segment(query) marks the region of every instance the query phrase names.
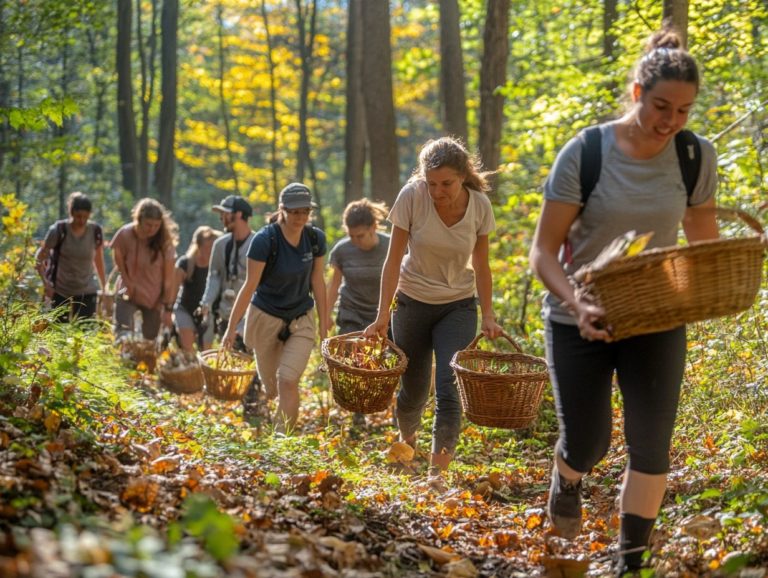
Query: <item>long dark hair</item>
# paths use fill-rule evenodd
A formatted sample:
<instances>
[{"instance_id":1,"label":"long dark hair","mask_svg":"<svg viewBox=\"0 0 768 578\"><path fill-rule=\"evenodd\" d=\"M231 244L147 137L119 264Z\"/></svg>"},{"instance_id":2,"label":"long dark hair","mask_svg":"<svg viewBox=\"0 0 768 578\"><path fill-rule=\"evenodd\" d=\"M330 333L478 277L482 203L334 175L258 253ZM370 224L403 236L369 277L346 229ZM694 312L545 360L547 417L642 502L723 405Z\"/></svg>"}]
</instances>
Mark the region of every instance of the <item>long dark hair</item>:
<instances>
[{"instance_id":1,"label":"long dark hair","mask_svg":"<svg viewBox=\"0 0 768 578\"><path fill-rule=\"evenodd\" d=\"M154 199L148 198L144 198L139 200L132 210L132 215L134 226L138 226L142 219L153 219L161 221L161 226L155 235L149 239L148 243L152 253L152 261L156 260L161 251L169 245L175 247L178 243L178 226L172 218L170 214L162 204Z\"/></svg>"}]
</instances>

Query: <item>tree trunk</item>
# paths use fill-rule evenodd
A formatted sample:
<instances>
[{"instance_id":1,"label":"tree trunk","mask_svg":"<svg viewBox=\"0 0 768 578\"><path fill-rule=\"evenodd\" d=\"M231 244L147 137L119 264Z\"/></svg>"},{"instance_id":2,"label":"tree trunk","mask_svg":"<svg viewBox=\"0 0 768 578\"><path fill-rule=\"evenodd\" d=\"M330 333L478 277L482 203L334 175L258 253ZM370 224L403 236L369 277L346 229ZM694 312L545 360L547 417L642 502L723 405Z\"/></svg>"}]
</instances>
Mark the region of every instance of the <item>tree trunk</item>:
<instances>
[{"instance_id":1,"label":"tree trunk","mask_svg":"<svg viewBox=\"0 0 768 578\"><path fill-rule=\"evenodd\" d=\"M496 170L500 163L500 143L502 130L504 97L497 91L506 85L506 71L509 48L509 37L508 33L510 0L488 0L487 11L483 39L484 40L480 76L480 100L479 149L484 166L489 170ZM492 180L493 192L495 196L498 179L494 176Z\"/></svg>"},{"instance_id":2,"label":"tree trunk","mask_svg":"<svg viewBox=\"0 0 768 578\"><path fill-rule=\"evenodd\" d=\"M273 54L273 42L269 25L268 13L265 0L262 0L261 7L261 12L264 23L267 49L267 54L270 76L270 108L271 124L272 128L270 142L270 160L272 188L276 205L279 197L278 174L277 143L278 126L277 111L276 107L277 101L277 97L275 65Z\"/></svg>"},{"instance_id":3,"label":"tree trunk","mask_svg":"<svg viewBox=\"0 0 768 578\"><path fill-rule=\"evenodd\" d=\"M177 55L179 4L178 0L164 0L161 17L161 33L162 37L161 54L161 68L162 72L161 87L162 98L160 108L157 159L154 172L154 188L160 201L170 210L173 204L173 189L175 165L175 154L174 150L177 110Z\"/></svg>"},{"instance_id":4,"label":"tree trunk","mask_svg":"<svg viewBox=\"0 0 768 578\"><path fill-rule=\"evenodd\" d=\"M137 161L138 151L133 101L131 55L131 31L132 11L131 0L118 0L116 58L117 86L117 114L119 138L119 145L123 188L129 191L137 198Z\"/></svg>"},{"instance_id":5,"label":"tree trunk","mask_svg":"<svg viewBox=\"0 0 768 578\"><path fill-rule=\"evenodd\" d=\"M371 182L371 199L384 201L391 207L400 187L395 115L393 99L390 13L388 0L363 0L363 30L366 31L363 38L363 89L370 156Z\"/></svg>"},{"instance_id":6,"label":"tree trunk","mask_svg":"<svg viewBox=\"0 0 768 578\"><path fill-rule=\"evenodd\" d=\"M316 30L316 18L317 4L316 0L311 0L308 11L305 15L301 0L295 0L297 15L297 26L299 38L298 45L301 72L300 85L299 122L299 142L297 156L296 180L303 182L305 177L305 171L309 166L310 160L307 122L308 118L308 108L309 86L313 69L314 46Z\"/></svg>"},{"instance_id":7,"label":"tree trunk","mask_svg":"<svg viewBox=\"0 0 768 578\"><path fill-rule=\"evenodd\" d=\"M468 138L467 115L463 61L459 17L459 11L458 0L440 0L440 52L441 56L440 75L440 94L443 130L447 134L459 138L466 144Z\"/></svg>"},{"instance_id":8,"label":"tree trunk","mask_svg":"<svg viewBox=\"0 0 768 578\"><path fill-rule=\"evenodd\" d=\"M12 162L17 169L14 173L15 193L17 198L21 200L23 185L22 178L22 171L17 168L21 167L24 139L24 131L23 127L19 127L16 131L16 139L14 152ZM25 86L24 82L25 76L24 62L23 58L24 54L24 44L19 44L16 51L17 59L17 108L24 108L24 96Z\"/></svg>"},{"instance_id":9,"label":"tree trunk","mask_svg":"<svg viewBox=\"0 0 768 578\"><path fill-rule=\"evenodd\" d=\"M614 49L616 45L616 37L612 30L612 27L618 18L617 5L617 0L604 0L603 21L603 55L606 61L612 61L614 56Z\"/></svg>"},{"instance_id":10,"label":"tree trunk","mask_svg":"<svg viewBox=\"0 0 768 578\"><path fill-rule=\"evenodd\" d=\"M363 197L364 173L366 155L366 138L365 113L362 90L362 36L363 32L362 19L362 5L365 0L349 0L347 39L347 61L346 112L345 155L344 200L345 205L354 200Z\"/></svg>"},{"instance_id":11,"label":"tree trunk","mask_svg":"<svg viewBox=\"0 0 768 578\"><path fill-rule=\"evenodd\" d=\"M5 62L4 55L0 53L0 108L8 110L10 107L10 84L9 80L6 76ZM2 170L4 164L5 154L9 146L10 125L8 119L4 117L0 121L0 170ZM4 38L6 33L5 18L6 18L5 7L5 0L0 0L0 38Z\"/></svg>"},{"instance_id":12,"label":"tree trunk","mask_svg":"<svg viewBox=\"0 0 768 578\"><path fill-rule=\"evenodd\" d=\"M663 14L662 18L664 22L669 21L680 36L683 47L687 47L688 10L689 6L688 0L663 0Z\"/></svg>"},{"instance_id":13,"label":"tree trunk","mask_svg":"<svg viewBox=\"0 0 768 578\"><path fill-rule=\"evenodd\" d=\"M67 214L66 202L68 193L68 173L69 163L67 155L63 155L58 170L58 202L59 200L58 212L59 218L66 218ZM62 99L69 94L69 81L70 77L69 64L69 32L67 29L64 34L64 40L61 51L61 76L60 87ZM61 126L56 127L57 138L60 147L64 150L68 150L66 139L69 132L70 122L66 116L62 118Z\"/></svg>"},{"instance_id":14,"label":"tree trunk","mask_svg":"<svg viewBox=\"0 0 768 578\"><path fill-rule=\"evenodd\" d=\"M157 0L151 0L151 13L150 32L147 44L149 51L147 55L144 46L141 13L142 0L136 0L136 8L137 16L136 21L137 41L140 63L141 97L141 127L139 137L138 194L141 198L147 196L149 189L149 126L150 112L154 95L154 84L156 68L157 20Z\"/></svg>"},{"instance_id":15,"label":"tree trunk","mask_svg":"<svg viewBox=\"0 0 768 578\"><path fill-rule=\"evenodd\" d=\"M225 83L226 63L224 40L224 32L223 9L222 3L219 2L216 9L217 19L217 24L219 76L218 80L220 109L225 132L225 144L229 171L234 182L235 194L240 195L240 190L231 143L231 132L230 128L229 115L224 87Z\"/></svg>"}]
</instances>

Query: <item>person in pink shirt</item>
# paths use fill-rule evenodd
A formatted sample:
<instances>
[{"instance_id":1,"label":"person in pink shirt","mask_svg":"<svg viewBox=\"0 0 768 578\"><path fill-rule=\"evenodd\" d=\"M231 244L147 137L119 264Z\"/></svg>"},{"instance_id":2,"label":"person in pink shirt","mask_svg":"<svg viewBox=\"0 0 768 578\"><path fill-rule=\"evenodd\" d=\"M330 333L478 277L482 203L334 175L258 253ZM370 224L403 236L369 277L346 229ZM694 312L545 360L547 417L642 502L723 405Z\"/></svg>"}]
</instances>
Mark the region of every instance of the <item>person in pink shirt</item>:
<instances>
[{"instance_id":1,"label":"person in pink shirt","mask_svg":"<svg viewBox=\"0 0 768 578\"><path fill-rule=\"evenodd\" d=\"M139 311L142 319L141 330L144 339L153 339L158 335L161 325L171 327L173 306L175 301L174 267L175 263L175 248L178 242L178 227L162 204L153 199L145 198L138 201L132 211L132 222L121 227L115 234L111 242L114 262L120 273L117 289L114 318L116 334L118 338L134 330L134 315Z\"/></svg>"}]
</instances>

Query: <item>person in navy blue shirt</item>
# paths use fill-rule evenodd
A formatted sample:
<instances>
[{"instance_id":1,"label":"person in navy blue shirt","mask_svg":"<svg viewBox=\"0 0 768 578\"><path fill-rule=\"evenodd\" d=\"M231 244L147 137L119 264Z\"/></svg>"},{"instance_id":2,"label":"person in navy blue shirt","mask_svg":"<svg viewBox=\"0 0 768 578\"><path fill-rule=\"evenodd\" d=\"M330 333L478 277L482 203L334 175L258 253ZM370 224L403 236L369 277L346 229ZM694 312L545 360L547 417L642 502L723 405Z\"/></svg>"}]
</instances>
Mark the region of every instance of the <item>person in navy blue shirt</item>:
<instances>
[{"instance_id":1,"label":"person in navy blue shirt","mask_svg":"<svg viewBox=\"0 0 768 578\"><path fill-rule=\"evenodd\" d=\"M245 314L244 340L247 347L254 351L259 377L264 385L268 399L278 398L276 429L285 433L293 429L297 421L300 403L299 382L308 362L317 330L321 340L325 338L329 325L328 311L323 273L327 244L324 232L308 223L314 205L309 187L299 183L291 183L280 192L278 210L267 225L257 232L251 242L248 252L247 278L237 296L222 343L224 347L232 347L235 339L235 327ZM318 318L317 325L311 311L314 305Z\"/></svg>"}]
</instances>

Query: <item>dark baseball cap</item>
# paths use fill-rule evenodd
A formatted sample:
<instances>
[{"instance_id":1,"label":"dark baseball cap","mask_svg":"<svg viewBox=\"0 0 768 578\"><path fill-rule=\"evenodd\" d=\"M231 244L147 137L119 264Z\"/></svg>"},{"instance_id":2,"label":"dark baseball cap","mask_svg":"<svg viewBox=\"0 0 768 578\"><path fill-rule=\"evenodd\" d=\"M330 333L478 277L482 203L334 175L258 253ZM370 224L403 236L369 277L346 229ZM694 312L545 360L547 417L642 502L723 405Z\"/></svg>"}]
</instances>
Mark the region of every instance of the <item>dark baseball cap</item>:
<instances>
[{"instance_id":1,"label":"dark baseball cap","mask_svg":"<svg viewBox=\"0 0 768 578\"><path fill-rule=\"evenodd\" d=\"M295 182L288 185L280 192L279 199L279 203L286 209L313 208L318 206L312 201L310 189L304 184Z\"/></svg>"},{"instance_id":2,"label":"dark baseball cap","mask_svg":"<svg viewBox=\"0 0 768 578\"><path fill-rule=\"evenodd\" d=\"M222 200L219 204L212 207L213 211L230 213L235 212L241 212L244 218L252 216L252 208L248 202L242 197L235 195L229 195Z\"/></svg>"}]
</instances>

